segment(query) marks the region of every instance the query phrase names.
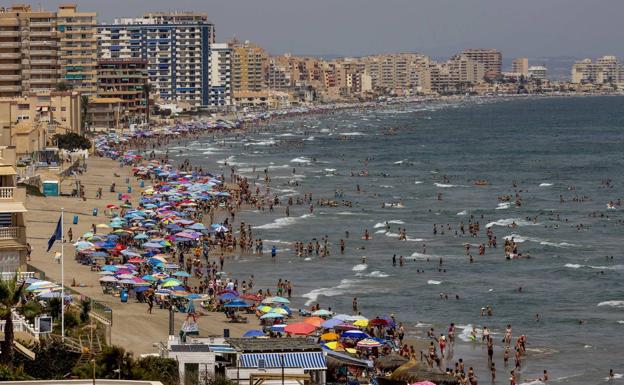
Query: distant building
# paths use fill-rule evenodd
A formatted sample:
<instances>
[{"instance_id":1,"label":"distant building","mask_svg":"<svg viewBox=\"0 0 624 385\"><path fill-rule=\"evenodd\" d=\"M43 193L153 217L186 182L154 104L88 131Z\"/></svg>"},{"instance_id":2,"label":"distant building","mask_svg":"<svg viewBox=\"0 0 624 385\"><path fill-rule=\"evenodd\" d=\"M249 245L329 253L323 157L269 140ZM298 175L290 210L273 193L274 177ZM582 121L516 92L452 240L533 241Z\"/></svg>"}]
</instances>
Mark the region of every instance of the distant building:
<instances>
[{"instance_id":1,"label":"distant building","mask_svg":"<svg viewBox=\"0 0 624 385\"><path fill-rule=\"evenodd\" d=\"M131 118L137 118L145 114L145 101L144 88L147 83L147 62L139 58L130 58L126 59L104 59L98 60L97 69L97 96L101 98L108 98L113 97L122 99L122 104L123 114L127 120Z\"/></svg>"},{"instance_id":2,"label":"distant building","mask_svg":"<svg viewBox=\"0 0 624 385\"><path fill-rule=\"evenodd\" d=\"M261 91L266 88L266 83L265 79L268 63L268 55L266 51L260 47L247 41L243 42L237 40L233 40L228 44L232 50L232 89L234 92Z\"/></svg>"},{"instance_id":3,"label":"distant building","mask_svg":"<svg viewBox=\"0 0 624 385\"><path fill-rule=\"evenodd\" d=\"M532 79L547 80L547 73L548 71L546 67L542 66L530 66L528 70L528 77Z\"/></svg>"},{"instance_id":4,"label":"distant building","mask_svg":"<svg viewBox=\"0 0 624 385\"><path fill-rule=\"evenodd\" d=\"M125 103L123 99L115 97L108 97L104 98L100 97L89 97L88 120L90 123L90 130L95 131L102 131L109 132L112 130L119 130L121 127L120 122L123 115L123 107Z\"/></svg>"},{"instance_id":5,"label":"distant building","mask_svg":"<svg viewBox=\"0 0 624 385\"><path fill-rule=\"evenodd\" d=\"M98 26L98 48L102 59L121 59L130 58L147 60L148 81L153 86L154 94L164 102L184 102L197 107L201 106L220 105L221 96L216 97L215 92L222 96L223 92L215 90L211 84L218 82L210 77L213 72L211 65L213 57L212 47L215 42L214 25L209 22L206 13L148 13L142 18L127 18L117 19L111 24L102 24ZM222 45L216 45L214 49L219 57L227 56Z\"/></svg>"},{"instance_id":6,"label":"distant building","mask_svg":"<svg viewBox=\"0 0 624 385\"><path fill-rule=\"evenodd\" d=\"M578 84L592 84L617 83L623 80L624 72L621 65L618 63L618 59L614 56L603 56L594 62L588 58L584 59L573 64L571 74L571 82Z\"/></svg>"},{"instance_id":7,"label":"distant building","mask_svg":"<svg viewBox=\"0 0 624 385\"><path fill-rule=\"evenodd\" d=\"M522 75L526 76L525 77L529 75L529 65L528 58L517 58L513 60L512 65L512 73L516 73Z\"/></svg>"},{"instance_id":8,"label":"distant building","mask_svg":"<svg viewBox=\"0 0 624 385\"><path fill-rule=\"evenodd\" d=\"M208 80L208 106L228 106L232 104L232 51L225 42L220 44L216 43L211 45L210 50Z\"/></svg>"},{"instance_id":9,"label":"distant building","mask_svg":"<svg viewBox=\"0 0 624 385\"><path fill-rule=\"evenodd\" d=\"M485 78L496 78L501 75L502 67L502 56L501 52L495 49L466 49L461 54L467 57L472 60L484 65L485 73Z\"/></svg>"}]
</instances>

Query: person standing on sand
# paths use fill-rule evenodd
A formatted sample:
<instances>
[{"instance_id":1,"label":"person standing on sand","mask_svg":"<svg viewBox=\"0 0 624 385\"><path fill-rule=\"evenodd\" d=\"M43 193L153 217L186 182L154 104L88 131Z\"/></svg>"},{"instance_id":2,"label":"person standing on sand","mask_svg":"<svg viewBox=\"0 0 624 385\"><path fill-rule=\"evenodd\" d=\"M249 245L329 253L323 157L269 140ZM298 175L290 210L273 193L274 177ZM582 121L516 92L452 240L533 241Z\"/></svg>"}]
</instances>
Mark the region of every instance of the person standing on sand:
<instances>
[{"instance_id":1,"label":"person standing on sand","mask_svg":"<svg viewBox=\"0 0 624 385\"><path fill-rule=\"evenodd\" d=\"M72 243L73 239L73 232L71 227L70 227L67 234L69 243Z\"/></svg>"},{"instance_id":2,"label":"person standing on sand","mask_svg":"<svg viewBox=\"0 0 624 385\"><path fill-rule=\"evenodd\" d=\"M354 313L357 313L358 311L358 304L357 299L358 298L354 297L352 303L352 309Z\"/></svg>"}]
</instances>

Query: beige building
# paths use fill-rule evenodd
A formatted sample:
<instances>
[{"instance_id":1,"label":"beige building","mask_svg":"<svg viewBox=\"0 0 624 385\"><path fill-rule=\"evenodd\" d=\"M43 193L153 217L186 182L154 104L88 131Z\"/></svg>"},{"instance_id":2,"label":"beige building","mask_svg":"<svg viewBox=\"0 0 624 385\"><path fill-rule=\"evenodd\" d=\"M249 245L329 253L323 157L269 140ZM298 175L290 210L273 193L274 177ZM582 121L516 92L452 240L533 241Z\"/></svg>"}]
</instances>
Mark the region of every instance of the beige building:
<instances>
[{"instance_id":1,"label":"beige building","mask_svg":"<svg viewBox=\"0 0 624 385\"><path fill-rule=\"evenodd\" d=\"M266 89L265 75L267 70L268 62L268 55L265 50L258 46L247 41L243 43L233 40L228 44L232 50L232 89L234 93L250 91L256 92Z\"/></svg>"},{"instance_id":2,"label":"beige building","mask_svg":"<svg viewBox=\"0 0 624 385\"><path fill-rule=\"evenodd\" d=\"M19 271L23 272L26 271L27 256L27 243L25 221L24 215L27 211L25 207L26 195L25 188L17 188L17 173L15 169L15 163L16 159L15 148L11 147L0 147L0 278L5 279L9 278Z\"/></svg>"},{"instance_id":3,"label":"beige building","mask_svg":"<svg viewBox=\"0 0 624 385\"><path fill-rule=\"evenodd\" d=\"M529 65L528 58L517 58L513 60L512 65L512 72L517 74L524 75L525 77L529 75Z\"/></svg>"},{"instance_id":4,"label":"beige building","mask_svg":"<svg viewBox=\"0 0 624 385\"><path fill-rule=\"evenodd\" d=\"M96 75L97 53L96 28L96 12L78 12L76 4L60 4L57 16L57 29L59 37L59 59L61 79L69 84L76 90L86 94L96 94Z\"/></svg>"},{"instance_id":5,"label":"beige building","mask_svg":"<svg viewBox=\"0 0 624 385\"><path fill-rule=\"evenodd\" d=\"M24 93L53 89L57 84L59 76L59 69L57 60L58 52L58 38L56 28L56 13L45 11L33 11L29 5L17 5L0 10L0 97L9 97L18 96Z\"/></svg>"},{"instance_id":6,"label":"beige building","mask_svg":"<svg viewBox=\"0 0 624 385\"><path fill-rule=\"evenodd\" d=\"M452 58L448 61L450 82L456 83L459 91L464 91L463 86L467 83L474 84L483 81L485 74L485 67L483 64L473 60L464 55L459 55Z\"/></svg>"},{"instance_id":7,"label":"beige building","mask_svg":"<svg viewBox=\"0 0 624 385\"><path fill-rule=\"evenodd\" d=\"M599 58L594 62L588 58L584 59L573 64L571 74L571 82L577 84L581 83L600 84L608 83L610 84L619 82L624 75L622 71L622 67L619 65L617 57L608 55Z\"/></svg>"},{"instance_id":8,"label":"beige building","mask_svg":"<svg viewBox=\"0 0 624 385\"><path fill-rule=\"evenodd\" d=\"M103 98L117 97L123 99L122 108L122 114L128 121L133 118L139 118L144 115L146 106L144 88L148 81L147 71L146 67L147 63L144 59L129 58L127 59L102 59L98 61L97 70L97 96Z\"/></svg>"},{"instance_id":9,"label":"beige building","mask_svg":"<svg viewBox=\"0 0 624 385\"><path fill-rule=\"evenodd\" d=\"M60 92L33 93L22 97L8 98L0 98L0 128L2 129L0 137L0 145L7 146L14 146L18 155L30 154L47 146L50 139L56 134L63 134L69 132L81 133L81 102L80 93L73 91Z\"/></svg>"},{"instance_id":10,"label":"beige building","mask_svg":"<svg viewBox=\"0 0 624 385\"><path fill-rule=\"evenodd\" d=\"M529 67L528 72L529 78L543 80L541 81L547 80L547 76L548 70L546 67L542 66L533 66Z\"/></svg>"},{"instance_id":11,"label":"beige building","mask_svg":"<svg viewBox=\"0 0 624 385\"><path fill-rule=\"evenodd\" d=\"M120 120L123 115L124 100L120 98L108 97L106 98L94 97L89 98L88 119L92 131L107 131L118 130L121 128L120 124Z\"/></svg>"},{"instance_id":12,"label":"beige building","mask_svg":"<svg viewBox=\"0 0 624 385\"><path fill-rule=\"evenodd\" d=\"M485 77L490 78L495 78L501 76L502 66L502 56L501 52L495 49L466 49L461 54L476 62L483 64L485 68Z\"/></svg>"}]
</instances>

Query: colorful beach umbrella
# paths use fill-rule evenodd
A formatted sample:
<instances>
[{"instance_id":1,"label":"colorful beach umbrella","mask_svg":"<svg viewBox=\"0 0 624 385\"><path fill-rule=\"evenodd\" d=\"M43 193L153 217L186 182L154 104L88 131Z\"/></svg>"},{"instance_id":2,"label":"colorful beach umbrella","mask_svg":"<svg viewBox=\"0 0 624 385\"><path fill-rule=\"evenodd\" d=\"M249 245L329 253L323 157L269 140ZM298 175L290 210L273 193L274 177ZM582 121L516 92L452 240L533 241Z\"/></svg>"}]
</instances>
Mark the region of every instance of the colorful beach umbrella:
<instances>
[{"instance_id":1,"label":"colorful beach umbrella","mask_svg":"<svg viewBox=\"0 0 624 385\"><path fill-rule=\"evenodd\" d=\"M308 323L302 322L298 322L300 323L295 323L287 325L284 330L285 332L289 334L300 335L308 335L312 333L316 330L315 326Z\"/></svg>"}]
</instances>

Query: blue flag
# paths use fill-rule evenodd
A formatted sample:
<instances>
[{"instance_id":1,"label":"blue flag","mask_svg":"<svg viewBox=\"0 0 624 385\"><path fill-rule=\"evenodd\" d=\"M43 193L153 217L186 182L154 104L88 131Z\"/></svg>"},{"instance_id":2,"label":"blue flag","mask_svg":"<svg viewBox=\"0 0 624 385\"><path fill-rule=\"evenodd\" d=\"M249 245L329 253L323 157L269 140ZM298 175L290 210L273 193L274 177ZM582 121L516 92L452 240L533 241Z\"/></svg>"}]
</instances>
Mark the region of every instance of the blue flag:
<instances>
[{"instance_id":1,"label":"blue flag","mask_svg":"<svg viewBox=\"0 0 624 385\"><path fill-rule=\"evenodd\" d=\"M49 252L53 245L56 240L61 240L62 238L62 227L61 218L59 218L56 228L54 232L50 238L48 242L48 247L47 252L48 250Z\"/></svg>"}]
</instances>

